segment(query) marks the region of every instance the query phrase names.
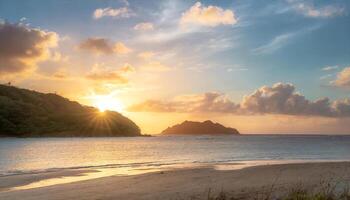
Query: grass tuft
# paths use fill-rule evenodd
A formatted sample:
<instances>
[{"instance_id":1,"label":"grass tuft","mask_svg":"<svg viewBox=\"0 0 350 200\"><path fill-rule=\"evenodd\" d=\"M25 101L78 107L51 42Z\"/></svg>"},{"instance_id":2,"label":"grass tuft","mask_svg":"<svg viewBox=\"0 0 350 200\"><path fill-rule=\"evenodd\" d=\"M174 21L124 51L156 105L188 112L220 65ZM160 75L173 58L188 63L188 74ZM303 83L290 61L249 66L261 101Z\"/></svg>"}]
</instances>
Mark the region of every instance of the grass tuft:
<instances>
[{"instance_id":1,"label":"grass tuft","mask_svg":"<svg viewBox=\"0 0 350 200\"><path fill-rule=\"evenodd\" d=\"M315 186L313 190L308 189L301 184L299 184L291 188L289 192L284 192L280 190L277 193L277 185L275 180L271 187L264 188L260 191L256 193L255 197L251 198L252 194L246 194L248 195L238 197L233 195L229 195L222 190L221 192L216 195L212 195L212 191L210 188L208 191L206 200L243 200L247 199L260 200L350 200L350 192L349 181L344 180L336 182L332 180L328 181L321 181L319 185ZM279 192L279 196L276 194Z\"/></svg>"}]
</instances>

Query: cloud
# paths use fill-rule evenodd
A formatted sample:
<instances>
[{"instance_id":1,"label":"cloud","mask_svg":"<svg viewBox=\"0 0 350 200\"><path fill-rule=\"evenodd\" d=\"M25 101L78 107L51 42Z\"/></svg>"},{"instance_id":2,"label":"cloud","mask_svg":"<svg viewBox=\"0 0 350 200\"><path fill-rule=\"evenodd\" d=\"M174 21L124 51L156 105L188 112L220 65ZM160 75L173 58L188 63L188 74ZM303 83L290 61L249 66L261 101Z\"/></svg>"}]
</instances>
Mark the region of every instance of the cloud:
<instances>
[{"instance_id":1,"label":"cloud","mask_svg":"<svg viewBox=\"0 0 350 200\"><path fill-rule=\"evenodd\" d=\"M332 117L350 117L350 99L347 99L331 101L327 98L321 98L314 101L309 100L304 96L296 92L295 88L292 84L276 83L272 87L264 86L258 89L251 94L244 97L241 103L237 104L233 102L224 95L219 93L214 92L197 95L190 95L182 96L170 101L148 100L138 104L132 105L128 110L135 112L186 112L184 113L196 112L211 113L209 112L220 113L228 113L244 115L269 114L277 114L297 116L309 116Z\"/></svg>"},{"instance_id":2,"label":"cloud","mask_svg":"<svg viewBox=\"0 0 350 200\"><path fill-rule=\"evenodd\" d=\"M337 76L336 80L332 81L332 84L339 87L350 87L350 67L347 67L342 70L342 71L337 74Z\"/></svg>"},{"instance_id":3,"label":"cloud","mask_svg":"<svg viewBox=\"0 0 350 200\"><path fill-rule=\"evenodd\" d=\"M341 15L343 14L345 10L344 7L342 7L335 5L328 5L316 8L313 4L299 0L288 0L288 4L289 2L291 4L293 9L298 12L302 14L307 17L316 18L329 18Z\"/></svg>"},{"instance_id":4,"label":"cloud","mask_svg":"<svg viewBox=\"0 0 350 200\"><path fill-rule=\"evenodd\" d=\"M294 39L301 36L302 35L313 31L319 28L321 26L317 25L315 26L309 27L305 29L300 30L293 32L286 33L279 35L275 37L269 42L266 44L256 48L252 50L253 53L258 54L269 54L274 52L280 49L289 43Z\"/></svg>"},{"instance_id":5,"label":"cloud","mask_svg":"<svg viewBox=\"0 0 350 200\"><path fill-rule=\"evenodd\" d=\"M87 79L99 82L106 82L114 84L124 84L128 83L128 79L126 78L126 74L134 71L134 69L130 64L126 64L120 68L116 70L108 67L103 64L95 64L92 70L86 76Z\"/></svg>"},{"instance_id":6,"label":"cloud","mask_svg":"<svg viewBox=\"0 0 350 200\"><path fill-rule=\"evenodd\" d=\"M169 102L154 100L147 100L141 103L132 105L128 109L128 111L135 112L176 112L176 106L173 102Z\"/></svg>"},{"instance_id":7,"label":"cloud","mask_svg":"<svg viewBox=\"0 0 350 200\"><path fill-rule=\"evenodd\" d=\"M345 99L341 100L338 100L334 101L333 106L334 109L338 116L345 117L349 117L350 115L350 99Z\"/></svg>"},{"instance_id":8,"label":"cloud","mask_svg":"<svg viewBox=\"0 0 350 200\"><path fill-rule=\"evenodd\" d=\"M99 8L94 11L93 16L94 19L99 19L103 17L123 18L128 18L134 15L135 15L128 7L116 8L106 7L108 8Z\"/></svg>"},{"instance_id":9,"label":"cloud","mask_svg":"<svg viewBox=\"0 0 350 200\"><path fill-rule=\"evenodd\" d=\"M15 74L33 70L36 68L37 63L49 59L50 57L50 49L56 47L58 42L59 38L58 34L54 32L50 32L39 29L29 27L22 24L13 24L6 22L0 22L0 74L4 75Z\"/></svg>"},{"instance_id":10,"label":"cloud","mask_svg":"<svg viewBox=\"0 0 350 200\"><path fill-rule=\"evenodd\" d=\"M333 76L333 74L327 74L320 77L321 80L327 79Z\"/></svg>"},{"instance_id":11,"label":"cloud","mask_svg":"<svg viewBox=\"0 0 350 200\"><path fill-rule=\"evenodd\" d=\"M91 52L97 54L97 55L104 54L106 55L115 53L118 54L126 54L132 51L130 48L129 48L124 44L120 42L117 42L113 44L113 42L107 39L103 38L88 38L80 43L78 47L81 50L83 50Z\"/></svg>"},{"instance_id":12,"label":"cloud","mask_svg":"<svg viewBox=\"0 0 350 200\"><path fill-rule=\"evenodd\" d=\"M292 38L296 36L296 33L287 33L285 34L284 34L277 36L272 40L268 43L257 48L253 49L253 52L257 54L266 54L274 52L282 47L287 44L290 40Z\"/></svg>"},{"instance_id":13,"label":"cloud","mask_svg":"<svg viewBox=\"0 0 350 200\"><path fill-rule=\"evenodd\" d=\"M189 95L181 96L176 98L172 101L168 101L148 100L139 104L132 105L129 109L129 111L138 112L178 112L182 113L189 112L233 112L238 106L229 100L223 95L219 93L213 92L208 92L208 93L197 95Z\"/></svg>"},{"instance_id":14,"label":"cloud","mask_svg":"<svg viewBox=\"0 0 350 200\"><path fill-rule=\"evenodd\" d=\"M242 71L248 71L248 68L242 67L237 67L235 68L227 68L226 72L227 70L227 72Z\"/></svg>"},{"instance_id":15,"label":"cloud","mask_svg":"<svg viewBox=\"0 0 350 200\"><path fill-rule=\"evenodd\" d=\"M120 83L127 83L128 81L125 77L121 76L121 74L117 71L103 71L99 72L94 72L90 73L86 76L88 79L100 81L111 81L115 83L115 82Z\"/></svg>"},{"instance_id":16,"label":"cloud","mask_svg":"<svg viewBox=\"0 0 350 200\"><path fill-rule=\"evenodd\" d=\"M292 84L288 84L276 83L272 87L264 86L260 88L253 93L249 95L244 97L241 103L241 107L243 111L251 113L257 113L264 114L266 113L273 114L304 115L313 115L330 116L331 114L330 103L328 98L324 98L317 100L313 102L308 100L302 95L295 92L295 88Z\"/></svg>"},{"instance_id":17,"label":"cloud","mask_svg":"<svg viewBox=\"0 0 350 200\"><path fill-rule=\"evenodd\" d=\"M114 52L113 47L114 46L110 44L112 43L106 39L102 38L88 38L80 43L79 48L79 49L83 50L87 50L98 54L111 54Z\"/></svg>"},{"instance_id":18,"label":"cloud","mask_svg":"<svg viewBox=\"0 0 350 200\"><path fill-rule=\"evenodd\" d=\"M148 51L144 51L146 52L142 52L138 54L138 57L145 59L149 59L153 57L155 54L154 52Z\"/></svg>"},{"instance_id":19,"label":"cloud","mask_svg":"<svg viewBox=\"0 0 350 200\"><path fill-rule=\"evenodd\" d=\"M135 68L131 65L127 63L126 64L125 63L123 67L122 65L121 71L125 73L134 72L135 70Z\"/></svg>"},{"instance_id":20,"label":"cloud","mask_svg":"<svg viewBox=\"0 0 350 200\"><path fill-rule=\"evenodd\" d=\"M129 48L124 44L120 42L116 42L118 43L115 43L114 48L115 49L113 49L115 53L120 54L126 54L131 52L132 50Z\"/></svg>"},{"instance_id":21,"label":"cloud","mask_svg":"<svg viewBox=\"0 0 350 200\"><path fill-rule=\"evenodd\" d=\"M338 65L333 65L335 66L327 66L322 68L322 71L328 71L338 69Z\"/></svg>"},{"instance_id":22,"label":"cloud","mask_svg":"<svg viewBox=\"0 0 350 200\"><path fill-rule=\"evenodd\" d=\"M55 78L62 79L66 79L68 76L65 72L59 71L53 74L54 79Z\"/></svg>"},{"instance_id":23,"label":"cloud","mask_svg":"<svg viewBox=\"0 0 350 200\"><path fill-rule=\"evenodd\" d=\"M56 51L51 53L50 52L50 57L48 60L41 62L38 64L38 68L36 72L37 74L42 75L47 77L51 77L63 79L68 78L68 76L67 67L73 65L69 62L71 58Z\"/></svg>"},{"instance_id":24,"label":"cloud","mask_svg":"<svg viewBox=\"0 0 350 200\"><path fill-rule=\"evenodd\" d=\"M129 0L121 0L119 1L125 5L125 6L129 6L131 4L127 1Z\"/></svg>"},{"instance_id":25,"label":"cloud","mask_svg":"<svg viewBox=\"0 0 350 200\"><path fill-rule=\"evenodd\" d=\"M157 61L152 61L150 62L149 62L141 66L141 69L148 71L168 71L172 69L172 68Z\"/></svg>"},{"instance_id":26,"label":"cloud","mask_svg":"<svg viewBox=\"0 0 350 200\"><path fill-rule=\"evenodd\" d=\"M225 10L219 7L211 5L207 7L203 6L200 2L196 2L190 9L183 13L181 18L180 20L180 24L184 25L185 24L194 24L204 26L214 27L220 25L232 25L237 23L237 19L233 11L228 9Z\"/></svg>"},{"instance_id":27,"label":"cloud","mask_svg":"<svg viewBox=\"0 0 350 200\"><path fill-rule=\"evenodd\" d=\"M147 31L152 30L154 29L154 25L152 23L148 22L143 22L145 23L140 23L135 25L134 28L134 30L141 31Z\"/></svg>"}]
</instances>

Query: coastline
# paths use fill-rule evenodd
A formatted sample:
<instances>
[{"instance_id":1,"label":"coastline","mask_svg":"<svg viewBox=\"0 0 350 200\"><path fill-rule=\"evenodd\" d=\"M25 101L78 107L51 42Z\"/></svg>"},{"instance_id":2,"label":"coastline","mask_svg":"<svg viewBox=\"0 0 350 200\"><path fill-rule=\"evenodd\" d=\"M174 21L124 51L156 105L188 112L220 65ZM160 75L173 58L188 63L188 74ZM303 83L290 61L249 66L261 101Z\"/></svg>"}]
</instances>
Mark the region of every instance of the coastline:
<instances>
[{"instance_id":1,"label":"coastline","mask_svg":"<svg viewBox=\"0 0 350 200\"><path fill-rule=\"evenodd\" d=\"M130 169L123 172L116 169L71 169L58 171L39 173L6 176L0 177L0 199L39 199L90 199L189 199L194 196L199 199L204 198L207 194L209 189L214 194L223 191L240 196L248 196L253 194L265 187L275 184L278 191L292 186L301 183L307 187L311 187L323 181L334 179L350 180L350 161L305 161L273 161L261 163L256 163L256 161L235 163L203 164L183 166L172 166L148 168ZM71 182L70 179L77 179Z\"/></svg>"}]
</instances>

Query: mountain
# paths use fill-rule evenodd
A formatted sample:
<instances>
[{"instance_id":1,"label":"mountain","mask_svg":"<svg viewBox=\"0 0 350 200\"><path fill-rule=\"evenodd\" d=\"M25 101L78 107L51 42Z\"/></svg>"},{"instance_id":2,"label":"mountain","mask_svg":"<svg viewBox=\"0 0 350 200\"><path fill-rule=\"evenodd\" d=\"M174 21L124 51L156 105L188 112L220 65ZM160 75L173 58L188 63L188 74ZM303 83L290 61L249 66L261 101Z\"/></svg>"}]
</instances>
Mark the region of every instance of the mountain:
<instances>
[{"instance_id":1,"label":"mountain","mask_svg":"<svg viewBox=\"0 0 350 200\"><path fill-rule=\"evenodd\" d=\"M140 136L140 129L134 122L118 113L110 111L100 112L95 108L81 105L78 103L67 99L56 94L50 93L46 94L38 92L5 85L0 85L0 136L21 137L66 137L77 136L82 137L115 136Z\"/></svg>"},{"instance_id":2,"label":"mountain","mask_svg":"<svg viewBox=\"0 0 350 200\"><path fill-rule=\"evenodd\" d=\"M162 134L173 135L236 135L240 133L237 130L233 128L225 127L222 125L218 123L213 123L212 121L208 120L203 122L185 121L183 123L175 125L171 127L169 127L163 131L162 130Z\"/></svg>"}]
</instances>

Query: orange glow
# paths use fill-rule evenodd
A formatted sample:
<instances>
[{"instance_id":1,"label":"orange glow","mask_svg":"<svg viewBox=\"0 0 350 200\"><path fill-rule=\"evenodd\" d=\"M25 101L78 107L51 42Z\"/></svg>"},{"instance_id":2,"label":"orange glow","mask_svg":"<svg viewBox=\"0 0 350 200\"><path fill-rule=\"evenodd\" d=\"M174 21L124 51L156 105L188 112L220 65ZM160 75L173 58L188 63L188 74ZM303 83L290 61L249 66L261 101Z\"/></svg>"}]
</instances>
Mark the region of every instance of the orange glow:
<instances>
[{"instance_id":1,"label":"orange glow","mask_svg":"<svg viewBox=\"0 0 350 200\"><path fill-rule=\"evenodd\" d=\"M105 112L103 111L109 110L121 112L124 110L124 107L121 102L117 99L107 95L108 96L104 96L100 95L101 96L94 96L92 102L93 100L93 105L98 108L100 112Z\"/></svg>"}]
</instances>

